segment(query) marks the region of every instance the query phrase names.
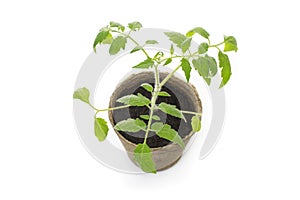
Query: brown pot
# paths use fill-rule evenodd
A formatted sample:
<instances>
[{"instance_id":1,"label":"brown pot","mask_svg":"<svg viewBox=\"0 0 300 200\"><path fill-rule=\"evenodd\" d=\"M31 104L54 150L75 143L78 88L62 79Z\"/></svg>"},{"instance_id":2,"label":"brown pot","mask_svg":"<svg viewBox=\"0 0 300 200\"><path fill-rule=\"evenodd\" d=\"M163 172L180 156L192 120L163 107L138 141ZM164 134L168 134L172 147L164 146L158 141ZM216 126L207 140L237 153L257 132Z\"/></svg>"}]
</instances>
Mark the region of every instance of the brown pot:
<instances>
[{"instance_id":1,"label":"brown pot","mask_svg":"<svg viewBox=\"0 0 300 200\"><path fill-rule=\"evenodd\" d=\"M156 103L164 102L175 105L181 110L185 110L202 113L202 105L198 93L193 85L175 76L173 76L165 85L162 90L171 94L171 97L159 97ZM175 164L180 158L182 156L183 150L179 145L158 137L155 133L149 134L147 140L147 144L151 147L153 159L156 165L157 170L163 170L168 168ZM123 96L131 94L141 93L151 99L151 94L139 86L144 83L154 84L154 73L149 71L133 74L131 75L119 84L110 98L109 108L123 105L115 101ZM187 121L167 115L160 111L156 114L160 116L162 122L167 123L175 129L182 138L185 144L187 144L194 133L191 128L191 119L192 115L185 115ZM111 111L108 112L110 121L113 126L120 121L130 118L136 118L141 114L147 114L149 110L147 107L128 107L130 108ZM143 139L144 133L128 133L120 132L115 130L118 136L126 150L129 157L135 164L133 152L138 143L142 143ZM160 80L167 76L168 73L164 72L160 74Z\"/></svg>"}]
</instances>

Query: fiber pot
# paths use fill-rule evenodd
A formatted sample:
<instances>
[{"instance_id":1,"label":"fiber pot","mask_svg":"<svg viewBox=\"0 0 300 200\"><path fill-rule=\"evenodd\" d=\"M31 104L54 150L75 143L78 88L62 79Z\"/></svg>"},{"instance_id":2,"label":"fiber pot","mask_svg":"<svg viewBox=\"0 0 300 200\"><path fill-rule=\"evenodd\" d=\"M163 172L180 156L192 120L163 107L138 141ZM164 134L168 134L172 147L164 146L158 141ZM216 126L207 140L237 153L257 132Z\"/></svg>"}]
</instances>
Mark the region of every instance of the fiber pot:
<instances>
[{"instance_id":1,"label":"fiber pot","mask_svg":"<svg viewBox=\"0 0 300 200\"><path fill-rule=\"evenodd\" d=\"M198 94L194 86L178 77L174 76L163 86L162 90L167 92L172 96L168 97L158 97L156 104L163 102L174 105L181 110L197 112L202 114L202 105ZM180 146L158 136L153 132L150 131L147 140L147 144L151 149L154 162L155 162L157 171L166 169L174 165L180 158L182 156L183 150ZM135 94L140 93L150 99L151 99L151 93L145 90L140 84L148 83L154 86L154 73L150 71L149 71L132 74L125 79L117 86L110 99L109 107L115 107L124 105L116 101L116 100L126 95ZM161 122L169 124L172 128L176 130L183 140L186 145L194 133L191 126L191 121L192 115L185 114L186 122L182 119L171 116L164 113L162 111L156 110L154 114L159 116ZM146 107L138 107L132 106L125 109L110 111L108 112L110 121L113 126L120 121L130 118L136 119L141 115L145 115L149 114L149 109ZM138 143L143 143L145 135L144 131L134 133L118 131L115 131L126 150L129 157L135 164L133 152ZM167 72L160 72L160 80L163 80L168 74ZM148 121L144 120L147 125Z\"/></svg>"}]
</instances>

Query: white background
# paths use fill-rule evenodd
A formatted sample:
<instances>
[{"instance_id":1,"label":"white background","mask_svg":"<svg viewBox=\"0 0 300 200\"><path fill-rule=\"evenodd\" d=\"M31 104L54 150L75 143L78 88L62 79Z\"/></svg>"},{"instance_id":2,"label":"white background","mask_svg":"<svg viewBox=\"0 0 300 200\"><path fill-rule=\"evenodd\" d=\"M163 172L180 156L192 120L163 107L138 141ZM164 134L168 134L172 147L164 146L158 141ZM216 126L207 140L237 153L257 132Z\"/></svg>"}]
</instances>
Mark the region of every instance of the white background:
<instances>
[{"instance_id":1,"label":"white background","mask_svg":"<svg viewBox=\"0 0 300 200\"><path fill-rule=\"evenodd\" d=\"M0 199L104 199L109 198L154 199L185 198L189 195L198 198L209 200L230 199L299 199L300 172L299 89L299 54L300 34L298 22L300 16L297 1L260 1L189 1L139 1L15 1L0 2L0 80L1 94L0 115L1 119L0 134ZM238 39L239 53L231 55L233 76L226 88L227 106L227 116L222 138L212 153L204 160L198 161L200 148L189 152L177 166L156 175L140 175L136 176L118 173L99 164L85 151L76 133L72 113L72 95L77 74L86 57L91 53L93 40L99 28L112 20L123 23L138 20L146 27L163 28L183 32L195 26L202 26L214 35L222 34L233 35Z\"/></svg>"}]
</instances>

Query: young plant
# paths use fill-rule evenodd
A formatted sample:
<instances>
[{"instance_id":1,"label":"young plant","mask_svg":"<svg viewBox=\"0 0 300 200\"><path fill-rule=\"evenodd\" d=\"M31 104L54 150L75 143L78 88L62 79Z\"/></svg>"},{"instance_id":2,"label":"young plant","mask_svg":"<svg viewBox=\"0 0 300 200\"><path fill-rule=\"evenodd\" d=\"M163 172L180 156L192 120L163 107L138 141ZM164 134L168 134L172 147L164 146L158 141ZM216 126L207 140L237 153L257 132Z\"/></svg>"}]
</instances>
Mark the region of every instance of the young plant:
<instances>
[{"instance_id":1,"label":"young plant","mask_svg":"<svg viewBox=\"0 0 300 200\"><path fill-rule=\"evenodd\" d=\"M228 55L224 52L234 51L238 51L236 39L232 36L225 36L222 42L215 44L211 44L210 35L204 28L197 27L188 31L185 35L177 32L164 32L172 43L170 47L170 55L166 55L159 50L154 56L150 56L144 47L148 45L158 44L158 41L149 39L140 45L131 35L132 31L137 31L142 28L142 24L138 22L129 23L127 27L117 22L111 22L106 26L101 28L95 39L93 46L95 53L97 45L106 44L110 45L109 54L114 55L124 49L128 40L134 43L136 46L130 53L141 51L145 55L145 59L132 68L147 69L152 68L155 76L155 82L154 87L148 83L144 83L140 86L152 94L151 100L139 93L136 95L133 94L121 97L116 101L124 104L123 106L100 109L95 108L89 101L90 94L88 89L83 87L75 91L73 95L73 99L78 99L86 103L96 111L94 117L94 132L99 141L104 141L107 136L109 128L105 119L97 117L97 113L101 112L127 108L131 106L147 106L149 109L149 115L142 115L135 119L130 118L119 122L114 126L115 130L120 131L133 132L144 131L145 135L143 143L137 145L134 151L134 159L143 171L150 173L156 173L156 169L155 164L152 158L152 153L150 148L147 144L147 138L150 131L154 132L160 137L168 140L179 145L182 149L186 146L176 130L172 129L170 125L161 122L159 116L154 114L154 110L159 110L169 115L185 120L185 115L193 115L191 122L192 132L198 132L201 128L201 113L179 110L175 105L171 105L163 102L157 105L156 101L159 96L171 96L167 92L161 91L163 87L172 76L179 70L183 70L187 83L189 81L193 67L209 86L212 79L220 69L222 80L220 84L220 88L224 86L229 81L231 74L231 67ZM180 64L160 82L159 78L159 72L158 67L168 65L176 59L180 59ZM192 39L195 35L201 36L205 41L200 44L197 51L191 52L190 47ZM208 50L215 47L218 51L218 55L217 59L208 55ZM177 55L174 51L174 45L181 49L182 53Z\"/></svg>"}]
</instances>

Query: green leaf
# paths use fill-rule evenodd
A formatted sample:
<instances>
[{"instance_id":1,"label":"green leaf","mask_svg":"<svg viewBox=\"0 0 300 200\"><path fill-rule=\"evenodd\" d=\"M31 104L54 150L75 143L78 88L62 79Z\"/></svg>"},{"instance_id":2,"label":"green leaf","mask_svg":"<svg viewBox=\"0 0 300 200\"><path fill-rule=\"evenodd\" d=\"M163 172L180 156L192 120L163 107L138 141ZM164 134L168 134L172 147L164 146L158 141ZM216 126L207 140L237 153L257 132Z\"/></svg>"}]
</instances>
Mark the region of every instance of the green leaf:
<instances>
[{"instance_id":1,"label":"green leaf","mask_svg":"<svg viewBox=\"0 0 300 200\"><path fill-rule=\"evenodd\" d=\"M106 138L108 133L109 127L108 129L107 123L104 119L100 118L96 118L94 122L94 130L95 134L99 141L104 141Z\"/></svg>"},{"instance_id":2,"label":"green leaf","mask_svg":"<svg viewBox=\"0 0 300 200\"><path fill-rule=\"evenodd\" d=\"M149 44L160 44L155 40L148 40L144 43Z\"/></svg>"},{"instance_id":3,"label":"green leaf","mask_svg":"<svg viewBox=\"0 0 300 200\"><path fill-rule=\"evenodd\" d=\"M132 106L145 106L150 104L150 100L141 94L139 92L138 95L133 95L135 94L129 95L127 95L122 97L117 100L117 102L123 103L124 104Z\"/></svg>"},{"instance_id":4,"label":"green leaf","mask_svg":"<svg viewBox=\"0 0 300 200\"><path fill-rule=\"evenodd\" d=\"M162 122L156 122L151 125L151 130L155 132L157 132L161 130L164 125Z\"/></svg>"},{"instance_id":5,"label":"green leaf","mask_svg":"<svg viewBox=\"0 0 300 200\"><path fill-rule=\"evenodd\" d=\"M183 53L184 53L189 49L191 42L192 38L188 38L184 40L180 46L180 48L181 48Z\"/></svg>"},{"instance_id":6,"label":"green leaf","mask_svg":"<svg viewBox=\"0 0 300 200\"><path fill-rule=\"evenodd\" d=\"M139 117L146 120L149 120L150 116L148 115L140 115Z\"/></svg>"},{"instance_id":7,"label":"green leaf","mask_svg":"<svg viewBox=\"0 0 300 200\"><path fill-rule=\"evenodd\" d=\"M101 44L107 37L109 33L109 31L100 31L96 37L94 41L93 48L96 53L96 48L97 44Z\"/></svg>"},{"instance_id":8,"label":"green leaf","mask_svg":"<svg viewBox=\"0 0 300 200\"><path fill-rule=\"evenodd\" d=\"M128 26L132 31L134 31L138 30L142 28L142 24L140 22L136 21L129 23Z\"/></svg>"},{"instance_id":9,"label":"green leaf","mask_svg":"<svg viewBox=\"0 0 300 200\"><path fill-rule=\"evenodd\" d=\"M207 55L204 56L206 57L199 57L199 58L192 61L195 68L201 76L206 78L211 77L213 77L217 72L217 64L215 59L214 58Z\"/></svg>"},{"instance_id":10,"label":"green leaf","mask_svg":"<svg viewBox=\"0 0 300 200\"><path fill-rule=\"evenodd\" d=\"M144 61L140 63L133 67L134 68L138 68L147 69L153 66L154 62L151 58L149 58Z\"/></svg>"},{"instance_id":11,"label":"green leaf","mask_svg":"<svg viewBox=\"0 0 300 200\"><path fill-rule=\"evenodd\" d=\"M204 56L206 57L200 57L197 59L195 59L192 61L194 66L197 71L198 69L199 74L204 77L210 77L214 76L217 72L217 64L215 59L214 58L207 55Z\"/></svg>"},{"instance_id":12,"label":"green leaf","mask_svg":"<svg viewBox=\"0 0 300 200\"><path fill-rule=\"evenodd\" d=\"M99 32L104 31L109 31L109 27L107 26L103 27L99 30Z\"/></svg>"},{"instance_id":13,"label":"green leaf","mask_svg":"<svg viewBox=\"0 0 300 200\"><path fill-rule=\"evenodd\" d=\"M164 64L163 65L165 66L171 63L172 62L172 58L168 58Z\"/></svg>"},{"instance_id":14,"label":"green leaf","mask_svg":"<svg viewBox=\"0 0 300 200\"><path fill-rule=\"evenodd\" d=\"M209 66L207 60L203 57L199 57L198 59L194 59L192 62L195 68L202 77L208 77L209 73Z\"/></svg>"},{"instance_id":15,"label":"green leaf","mask_svg":"<svg viewBox=\"0 0 300 200\"><path fill-rule=\"evenodd\" d=\"M202 43L199 45L198 52L199 54L203 54L207 52L209 47L210 46L206 43Z\"/></svg>"},{"instance_id":16,"label":"green leaf","mask_svg":"<svg viewBox=\"0 0 300 200\"><path fill-rule=\"evenodd\" d=\"M138 119L133 119L129 118L129 119L118 122L114 127L115 129L119 131L130 132L137 132L141 130L145 130L146 126L145 122L137 118Z\"/></svg>"},{"instance_id":17,"label":"green leaf","mask_svg":"<svg viewBox=\"0 0 300 200\"><path fill-rule=\"evenodd\" d=\"M143 83L141 86L146 90L149 92L152 92L153 90L153 86L148 83Z\"/></svg>"},{"instance_id":18,"label":"green leaf","mask_svg":"<svg viewBox=\"0 0 300 200\"><path fill-rule=\"evenodd\" d=\"M89 104L90 104L89 99L90 93L88 89L84 87L82 88L80 88L75 91L74 90L73 97L74 99L78 99Z\"/></svg>"},{"instance_id":19,"label":"green leaf","mask_svg":"<svg viewBox=\"0 0 300 200\"><path fill-rule=\"evenodd\" d=\"M164 55L165 54L161 51L159 51L154 55L153 59L156 60L160 60Z\"/></svg>"},{"instance_id":20,"label":"green leaf","mask_svg":"<svg viewBox=\"0 0 300 200\"><path fill-rule=\"evenodd\" d=\"M186 37L191 37L196 33L192 30L191 30L186 33Z\"/></svg>"},{"instance_id":21,"label":"green leaf","mask_svg":"<svg viewBox=\"0 0 300 200\"><path fill-rule=\"evenodd\" d=\"M150 116L148 115L140 115L140 118L147 120L151 119L150 118ZM156 121L160 120L160 117L156 115L152 115L152 119L154 120L158 120Z\"/></svg>"},{"instance_id":22,"label":"green leaf","mask_svg":"<svg viewBox=\"0 0 300 200\"><path fill-rule=\"evenodd\" d=\"M191 68L190 64L188 60L184 58L182 58L181 61L182 70L184 71L187 82L189 82L191 70Z\"/></svg>"},{"instance_id":23,"label":"green leaf","mask_svg":"<svg viewBox=\"0 0 300 200\"><path fill-rule=\"evenodd\" d=\"M192 39L190 38L188 38L182 34L177 32L165 32L165 35L168 36L169 40L170 40L178 46L176 47L179 47L182 51L184 53L189 49L191 42ZM171 50L174 51L174 50L175 49ZM173 54L172 52L171 54ZM172 49L172 46L171 47Z\"/></svg>"},{"instance_id":24,"label":"green leaf","mask_svg":"<svg viewBox=\"0 0 300 200\"><path fill-rule=\"evenodd\" d=\"M216 75L218 69L216 60L214 60L216 59L210 56L206 55L204 58L206 59L209 67L209 72L210 76L213 76L211 77L215 76L215 73Z\"/></svg>"},{"instance_id":25,"label":"green leaf","mask_svg":"<svg viewBox=\"0 0 300 200\"><path fill-rule=\"evenodd\" d=\"M113 40L113 37L111 33L109 33L106 38L106 40L105 38L102 42L102 44L111 44Z\"/></svg>"},{"instance_id":26,"label":"green leaf","mask_svg":"<svg viewBox=\"0 0 300 200\"><path fill-rule=\"evenodd\" d=\"M182 139L179 135L176 130L172 129L170 125L161 123L162 122L155 122L157 123L153 123L151 127L151 130L154 130L159 137L166 139L180 145L180 147L184 149L185 145Z\"/></svg>"},{"instance_id":27,"label":"green leaf","mask_svg":"<svg viewBox=\"0 0 300 200\"><path fill-rule=\"evenodd\" d=\"M195 33L197 33L203 37L207 39L209 38L209 33L204 29L200 27L197 27L193 29L186 33L187 38L188 37L192 37Z\"/></svg>"},{"instance_id":28,"label":"green leaf","mask_svg":"<svg viewBox=\"0 0 300 200\"><path fill-rule=\"evenodd\" d=\"M207 84L208 85L210 85L211 81L211 78L205 77L203 77L203 78Z\"/></svg>"},{"instance_id":29,"label":"green leaf","mask_svg":"<svg viewBox=\"0 0 300 200\"><path fill-rule=\"evenodd\" d=\"M179 109L177 109L175 105L171 105L163 102L159 104L158 108L165 113L175 117L181 118L185 120L186 121L185 117L184 116Z\"/></svg>"},{"instance_id":30,"label":"green leaf","mask_svg":"<svg viewBox=\"0 0 300 200\"><path fill-rule=\"evenodd\" d=\"M152 119L155 120L159 121L160 119L160 117L156 115L154 115L153 114Z\"/></svg>"},{"instance_id":31,"label":"green leaf","mask_svg":"<svg viewBox=\"0 0 300 200\"><path fill-rule=\"evenodd\" d=\"M201 127L201 122L200 117L196 115L197 116L193 116L191 122L191 124L193 132L197 132L200 131Z\"/></svg>"},{"instance_id":32,"label":"green leaf","mask_svg":"<svg viewBox=\"0 0 300 200\"><path fill-rule=\"evenodd\" d=\"M176 44L179 48L181 48L181 44L186 40L186 36L183 35L183 34L176 32L167 32L163 33L169 38L169 40Z\"/></svg>"},{"instance_id":33,"label":"green leaf","mask_svg":"<svg viewBox=\"0 0 300 200\"><path fill-rule=\"evenodd\" d=\"M127 39L126 38L122 36L118 36L118 37L114 39L110 47L109 51L110 55L114 55L118 53L122 47L123 50L124 48L125 50L125 45L127 41Z\"/></svg>"},{"instance_id":34,"label":"green leaf","mask_svg":"<svg viewBox=\"0 0 300 200\"><path fill-rule=\"evenodd\" d=\"M204 57L199 57L198 59L194 59L192 62L195 68L198 72L200 76L202 76L204 80L205 80L208 85L210 85L211 79L210 81L209 74L209 65L208 60Z\"/></svg>"},{"instance_id":35,"label":"green leaf","mask_svg":"<svg viewBox=\"0 0 300 200\"><path fill-rule=\"evenodd\" d=\"M221 74L222 80L221 85L220 83L220 88L224 86L229 80L232 73L231 72L231 66L228 56L220 51L219 51L218 55L219 63L219 67L222 68Z\"/></svg>"},{"instance_id":36,"label":"green leaf","mask_svg":"<svg viewBox=\"0 0 300 200\"><path fill-rule=\"evenodd\" d=\"M172 43L170 49L170 54L173 55L174 53L174 48Z\"/></svg>"},{"instance_id":37,"label":"green leaf","mask_svg":"<svg viewBox=\"0 0 300 200\"><path fill-rule=\"evenodd\" d=\"M141 46L137 46L129 53L133 53L138 51L142 49L142 47Z\"/></svg>"},{"instance_id":38,"label":"green leaf","mask_svg":"<svg viewBox=\"0 0 300 200\"><path fill-rule=\"evenodd\" d=\"M115 22L111 21L110 23L110 27L115 27L119 29L117 30L122 30L120 31L124 32L125 28L123 25L117 22Z\"/></svg>"},{"instance_id":39,"label":"green leaf","mask_svg":"<svg viewBox=\"0 0 300 200\"><path fill-rule=\"evenodd\" d=\"M224 41L225 43L224 48L224 52L233 51L237 52L238 48L237 46L237 42L235 38L232 36L224 36Z\"/></svg>"},{"instance_id":40,"label":"green leaf","mask_svg":"<svg viewBox=\"0 0 300 200\"><path fill-rule=\"evenodd\" d=\"M170 94L164 91L162 91L158 93L158 96L168 97L172 96Z\"/></svg>"},{"instance_id":41,"label":"green leaf","mask_svg":"<svg viewBox=\"0 0 300 200\"><path fill-rule=\"evenodd\" d=\"M135 149L134 152L134 159L138 164L143 171L147 173L156 173L156 169L155 164L152 157L152 153L150 147L146 144L138 144Z\"/></svg>"}]
</instances>

